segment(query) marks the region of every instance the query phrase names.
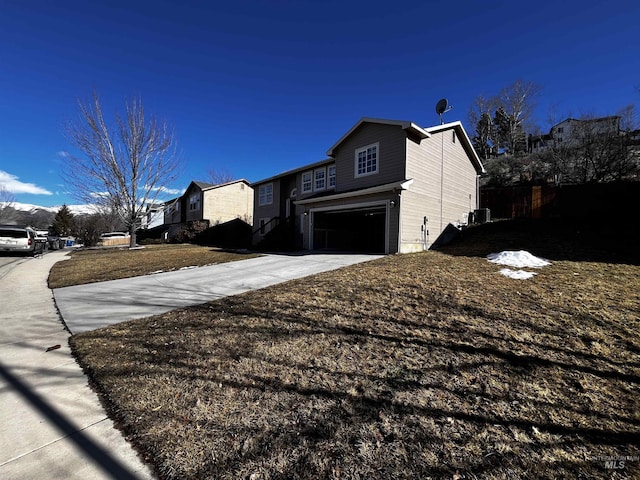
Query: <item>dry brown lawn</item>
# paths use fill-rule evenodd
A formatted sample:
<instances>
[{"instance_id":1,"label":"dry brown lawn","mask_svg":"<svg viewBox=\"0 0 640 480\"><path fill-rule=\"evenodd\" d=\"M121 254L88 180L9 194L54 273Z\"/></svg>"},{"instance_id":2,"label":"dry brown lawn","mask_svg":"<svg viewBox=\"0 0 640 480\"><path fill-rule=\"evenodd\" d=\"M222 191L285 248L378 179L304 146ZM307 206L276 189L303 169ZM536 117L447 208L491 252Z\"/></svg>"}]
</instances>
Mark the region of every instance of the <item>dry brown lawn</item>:
<instances>
[{"instance_id":1,"label":"dry brown lawn","mask_svg":"<svg viewBox=\"0 0 640 480\"><path fill-rule=\"evenodd\" d=\"M557 260L529 280L512 280L497 273L502 267L480 258L428 252L390 257L194 307L74 336L71 340L73 350L119 427L162 479L399 479L640 478L640 266L621 263Z\"/></svg>"},{"instance_id":2,"label":"dry brown lawn","mask_svg":"<svg viewBox=\"0 0 640 480\"><path fill-rule=\"evenodd\" d=\"M55 264L49 275L49 287L53 289L75 285L119 279L148 274L161 271L170 271L193 266L202 266L240 260L256 256L255 254L237 253L209 247L185 244L167 244L163 245L150 245L140 248L133 249L125 248L109 248L81 250L72 252L69 259Z\"/></svg>"}]
</instances>

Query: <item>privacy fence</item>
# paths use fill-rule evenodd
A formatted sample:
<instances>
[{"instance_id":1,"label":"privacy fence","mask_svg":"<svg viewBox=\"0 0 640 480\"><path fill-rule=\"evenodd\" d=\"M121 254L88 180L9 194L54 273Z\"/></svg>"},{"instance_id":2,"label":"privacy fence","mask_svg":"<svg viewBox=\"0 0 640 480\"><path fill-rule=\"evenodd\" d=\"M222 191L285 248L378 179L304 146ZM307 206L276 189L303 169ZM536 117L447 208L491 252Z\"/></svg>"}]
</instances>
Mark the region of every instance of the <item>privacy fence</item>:
<instances>
[{"instance_id":1,"label":"privacy fence","mask_svg":"<svg viewBox=\"0 0 640 480\"><path fill-rule=\"evenodd\" d=\"M480 191L480 207L490 209L491 219L524 217L527 218L574 218L600 220L626 220L630 222L638 218L640 209L640 182L619 182L615 183L549 186L482 187Z\"/></svg>"}]
</instances>

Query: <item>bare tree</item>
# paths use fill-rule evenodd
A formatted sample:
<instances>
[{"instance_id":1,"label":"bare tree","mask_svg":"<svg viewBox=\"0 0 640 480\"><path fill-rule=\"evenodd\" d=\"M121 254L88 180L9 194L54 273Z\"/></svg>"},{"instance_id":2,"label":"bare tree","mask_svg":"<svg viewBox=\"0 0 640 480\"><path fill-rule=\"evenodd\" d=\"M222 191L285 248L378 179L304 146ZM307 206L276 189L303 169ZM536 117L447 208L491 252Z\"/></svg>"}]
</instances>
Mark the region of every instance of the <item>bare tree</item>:
<instances>
[{"instance_id":1,"label":"bare tree","mask_svg":"<svg viewBox=\"0 0 640 480\"><path fill-rule=\"evenodd\" d=\"M230 182L237 179L230 171L223 167L221 168L212 168L208 170L208 176L210 183L215 184L213 185L218 185Z\"/></svg>"},{"instance_id":2,"label":"bare tree","mask_svg":"<svg viewBox=\"0 0 640 480\"><path fill-rule=\"evenodd\" d=\"M15 215L15 208L14 210L15 199L14 195L6 189L5 185L0 185L0 223L9 223L15 220Z\"/></svg>"},{"instance_id":3,"label":"bare tree","mask_svg":"<svg viewBox=\"0 0 640 480\"><path fill-rule=\"evenodd\" d=\"M99 98L95 92L90 102L79 101L79 120L69 125L66 131L67 137L73 146L79 150L81 156L71 154L63 174L74 197L83 202L95 204L109 208L118 213L131 236L130 246L136 246L135 230L147 204L155 201L164 188L178 177L181 162L176 151L173 131L167 123L152 116L147 121L140 98L134 97L126 105L126 114L124 118L115 113L115 124L107 124Z\"/></svg>"},{"instance_id":4,"label":"bare tree","mask_svg":"<svg viewBox=\"0 0 640 480\"><path fill-rule=\"evenodd\" d=\"M515 82L501 90L496 98L496 102L498 107L497 112L501 113L498 120L501 125L503 140L508 151L515 154L523 140L526 131L532 129L531 121L537 98L541 91L541 87L530 81L526 82L521 80L516 80Z\"/></svg>"}]
</instances>

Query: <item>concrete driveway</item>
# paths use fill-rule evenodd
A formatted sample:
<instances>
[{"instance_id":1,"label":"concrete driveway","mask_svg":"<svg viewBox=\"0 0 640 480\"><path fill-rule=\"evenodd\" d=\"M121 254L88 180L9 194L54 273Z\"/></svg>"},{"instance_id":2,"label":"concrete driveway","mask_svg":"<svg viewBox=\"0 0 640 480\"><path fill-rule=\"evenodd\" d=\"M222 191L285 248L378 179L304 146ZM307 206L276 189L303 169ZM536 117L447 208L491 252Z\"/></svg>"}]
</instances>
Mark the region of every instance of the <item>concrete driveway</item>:
<instances>
[{"instance_id":1,"label":"concrete driveway","mask_svg":"<svg viewBox=\"0 0 640 480\"><path fill-rule=\"evenodd\" d=\"M127 320L146 317L166 312L177 308L203 303L224 297L331 270L381 257L381 255L353 254L314 254L284 255L271 254L240 261L99 283L55 289L54 294L58 309L68 329L74 334L99 328Z\"/></svg>"}]
</instances>

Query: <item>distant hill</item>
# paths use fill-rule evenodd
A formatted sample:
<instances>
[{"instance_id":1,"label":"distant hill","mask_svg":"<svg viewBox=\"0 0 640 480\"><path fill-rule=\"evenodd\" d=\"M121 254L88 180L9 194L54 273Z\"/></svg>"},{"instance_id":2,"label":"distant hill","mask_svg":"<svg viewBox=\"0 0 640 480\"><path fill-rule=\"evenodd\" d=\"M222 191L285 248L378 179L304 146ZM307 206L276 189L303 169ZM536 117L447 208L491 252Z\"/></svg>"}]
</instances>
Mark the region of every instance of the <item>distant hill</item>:
<instances>
[{"instance_id":1,"label":"distant hill","mask_svg":"<svg viewBox=\"0 0 640 480\"><path fill-rule=\"evenodd\" d=\"M45 229L52 224L56 214L62 206L47 207L16 202L9 204L5 202L0 202L0 224L28 225L40 229ZM79 216L95 213L94 207L90 205L67 205L73 214Z\"/></svg>"}]
</instances>

